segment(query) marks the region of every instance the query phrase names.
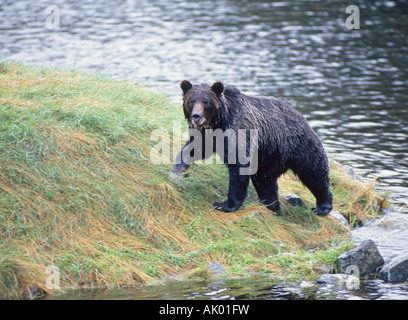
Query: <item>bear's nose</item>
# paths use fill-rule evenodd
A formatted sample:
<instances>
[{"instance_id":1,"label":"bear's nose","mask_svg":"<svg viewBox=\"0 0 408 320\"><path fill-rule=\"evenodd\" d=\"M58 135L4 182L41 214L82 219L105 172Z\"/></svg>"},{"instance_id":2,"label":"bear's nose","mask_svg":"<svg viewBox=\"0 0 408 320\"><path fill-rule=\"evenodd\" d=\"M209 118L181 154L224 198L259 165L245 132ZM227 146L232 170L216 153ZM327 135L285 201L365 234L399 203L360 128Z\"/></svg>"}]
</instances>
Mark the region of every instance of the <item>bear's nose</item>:
<instances>
[{"instance_id":1,"label":"bear's nose","mask_svg":"<svg viewBox=\"0 0 408 320\"><path fill-rule=\"evenodd\" d=\"M192 120L195 122L199 121L199 120L201 117L201 115L197 113L193 113L195 114L192 114Z\"/></svg>"}]
</instances>

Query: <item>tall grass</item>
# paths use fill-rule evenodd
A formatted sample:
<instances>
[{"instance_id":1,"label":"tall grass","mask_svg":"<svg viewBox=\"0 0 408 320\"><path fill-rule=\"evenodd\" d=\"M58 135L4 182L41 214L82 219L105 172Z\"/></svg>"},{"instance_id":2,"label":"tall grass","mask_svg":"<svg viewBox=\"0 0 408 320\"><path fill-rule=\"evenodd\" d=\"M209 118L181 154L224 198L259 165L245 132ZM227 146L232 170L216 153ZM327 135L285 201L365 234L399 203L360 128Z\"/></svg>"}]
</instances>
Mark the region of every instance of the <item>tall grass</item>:
<instances>
[{"instance_id":1,"label":"tall grass","mask_svg":"<svg viewBox=\"0 0 408 320\"><path fill-rule=\"evenodd\" d=\"M60 269L60 288L130 285L151 283L169 274L195 275L210 261L218 261L233 275L245 275L252 272L265 272L314 278L323 264L334 265L335 257L351 245L347 239L348 231L331 217L319 218L303 208L284 206L280 214L273 214L258 203L254 190L250 189L249 199L241 210L228 214L215 211L209 204L226 196L228 179L226 169L220 165L193 165L188 178L172 178L169 174L172 165L153 165L150 159L150 149L154 145L149 136L154 129L161 128L171 131L171 120L182 120L182 110L164 96L133 83L110 80L100 76L82 74L74 71L24 67L18 64L1 62L0 67L0 297L19 297L35 285L45 292L56 293L46 287L47 267L54 264ZM341 211L350 221L364 220L378 213L372 205L383 201L374 191L374 184L355 181L345 175L341 168L333 165L332 174L335 209ZM281 194L296 192L310 207L315 200L293 175L287 174L280 180Z\"/></svg>"}]
</instances>

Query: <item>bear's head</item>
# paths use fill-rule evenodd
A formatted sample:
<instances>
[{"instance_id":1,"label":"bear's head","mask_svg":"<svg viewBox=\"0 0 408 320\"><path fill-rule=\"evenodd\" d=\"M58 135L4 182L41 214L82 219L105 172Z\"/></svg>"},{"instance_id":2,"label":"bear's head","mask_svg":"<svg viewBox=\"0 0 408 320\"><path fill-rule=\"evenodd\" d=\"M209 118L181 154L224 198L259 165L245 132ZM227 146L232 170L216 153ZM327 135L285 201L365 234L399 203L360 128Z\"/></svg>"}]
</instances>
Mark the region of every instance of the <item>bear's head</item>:
<instances>
[{"instance_id":1,"label":"bear's head","mask_svg":"<svg viewBox=\"0 0 408 320\"><path fill-rule=\"evenodd\" d=\"M221 103L220 98L224 90L224 86L222 82L215 82L211 87L207 84L193 85L187 80L184 80L179 84L183 92L183 109L185 116L189 123L191 125L198 129L207 128L215 128L216 125L220 118Z\"/></svg>"}]
</instances>

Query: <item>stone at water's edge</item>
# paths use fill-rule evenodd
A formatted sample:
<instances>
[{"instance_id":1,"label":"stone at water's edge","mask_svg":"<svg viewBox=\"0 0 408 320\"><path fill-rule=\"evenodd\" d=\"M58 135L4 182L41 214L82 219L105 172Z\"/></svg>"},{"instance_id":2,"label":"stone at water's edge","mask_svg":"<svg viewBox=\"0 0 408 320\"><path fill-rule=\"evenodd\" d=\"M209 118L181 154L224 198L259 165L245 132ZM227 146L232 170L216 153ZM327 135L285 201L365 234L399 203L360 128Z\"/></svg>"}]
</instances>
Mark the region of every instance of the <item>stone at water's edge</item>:
<instances>
[{"instance_id":1,"label":"stone at water's edge","mask_svg":"<svg viewBox=\"0 0 408 320\"><path fill-rule=\"evenodd\" d=\"M206 267L207 270L209 271L211 275L216 276L220 276L229 274L227 272L219 263L215 262L210 262Z\"/></svg>"},{"instance_id":2,"label":"stone at water's edge","mask_svg":"<svg viewBox=\"0 0 408 320\"><path fill-rule=\"evenodd\" d=\"M350 266L354 266L358 267L359 278L365 277L372 273L376 273L380 267L385 263L382 257L379 253L376 244L371 240L365 240L357 247L346 252L339 256L338 260L340 267L342 271L347 273L347 268Z\"/></svg>"},{"instance_id":3,"label":"stone at water's edge","mask_svg":"<svg viewBox=\"0 0 408 320\"><path fill-rule=\"evenodd\" d=\"M338 211L331 211L328 215L334 218L340 222L345 228L349 228L349 225L347 219Z\"/></svg>"},{"instance_id":4,"label":"stone at water's edge","mask_svg":"<svg viewBox=\"0 0 408 320\"><path fill-rule=\"evenodd\" d=\"M354 288L359 285L359 279L356 277L352 275L346 274L323 274L317 279L317 283L321 285L331 285L340 286L345 285L349 287L354 287Z\"/></svg>"},{"instance_id":5,"label":"stone at water's edge","mask_svg":"<svg viewBox=\"0 0 408 320\"><path fill-rule=\"evenodd\" d=\"M395 257L382 268L379 275L379 278L387 282L403 282L408 281L408 251Z\"/></svg>"}]
</instances>

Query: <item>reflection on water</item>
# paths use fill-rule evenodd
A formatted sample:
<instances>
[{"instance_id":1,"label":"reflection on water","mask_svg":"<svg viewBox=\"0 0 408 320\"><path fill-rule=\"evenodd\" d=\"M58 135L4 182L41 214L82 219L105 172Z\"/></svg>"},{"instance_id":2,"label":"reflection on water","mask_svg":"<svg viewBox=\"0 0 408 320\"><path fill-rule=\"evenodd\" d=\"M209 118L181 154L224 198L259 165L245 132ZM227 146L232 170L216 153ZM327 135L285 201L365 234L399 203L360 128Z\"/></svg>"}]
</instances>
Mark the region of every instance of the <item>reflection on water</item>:
<instances>
[{"instance_id":1,"label":"reflection on water","mask_svg":"<svg viewBox=\"0 0 408 320\"><path fill-rule=\"evenodd\" d=\"M326 2L299 0L277 2L267 1L205 0L188 1L138 0L108 1L53 0L60 13L60 29L46 29L46 11L49 1L3 0L0 5L0 55L10 60L16 60L27 64L73 68L89 72L96 72L116 78L134 80L170 95L180 102L179 80L186 79L200 83L220 80L237 87L249 94L273 95L294 105L303 113L320 136L330 154L336 159L351 164L363 175L380 176L397 201L408 203L408 22L408 1L359 1L360 17L360 30L345 29L346 1L335 0ZM265 289L268 296L275 290ZM231 294L223 291L219 294Z\"/></svg>"},{"instance_id":2,"label":"reflection on water","mask_svg":"<svg viewBox=\"0 0 408 320\"><path fill-rule=\"evenodd\" d=\"M74 290L58 296L47 296L46 299L68 300L72 299L99 300L171 300L329 300L407 300L408 283L396 284L386 284L378 280L371 280L361 283L359 289L349 290L344 286L322 286L314 285L305 281L296 286L277 284L277 282L268 277L262 277L256 278L252 277L248 279L227 279L210 282L202 281L176 281L136 288L121 288L105 290L101 289L89 290Z\"/></svg>"}]
</instances>

